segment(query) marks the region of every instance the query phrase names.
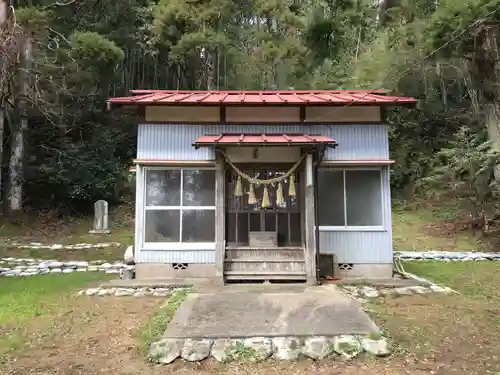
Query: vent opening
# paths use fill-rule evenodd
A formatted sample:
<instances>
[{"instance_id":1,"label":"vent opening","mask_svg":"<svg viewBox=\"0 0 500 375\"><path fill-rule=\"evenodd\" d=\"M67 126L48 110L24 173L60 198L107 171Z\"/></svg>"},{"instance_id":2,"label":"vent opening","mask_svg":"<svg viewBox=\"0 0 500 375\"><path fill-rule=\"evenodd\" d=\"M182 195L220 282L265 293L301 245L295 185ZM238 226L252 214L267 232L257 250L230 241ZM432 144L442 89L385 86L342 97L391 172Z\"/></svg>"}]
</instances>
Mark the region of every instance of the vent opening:
<instances>
[{"instance_id":1,"label":"vent opening","mask_svg":"<svg viewBox=\"0 0 500 375\"><path fill-rule=\"evenodd\" d=\"M172 263L172 268L175 270L186 270L188 268L188 264L186 263Z\"/></svg>"},{"instance_id":2,"label":"vent opening","mask_svg":"<svg viewBox=\"0 0 500 375\"><path fill-rule=\"evenodd\" d=\"M341 270L345 271L349 271L353 269L353 264L351 263L339 263L338 265L338 269Z\"/></svg>"}]
</instances>

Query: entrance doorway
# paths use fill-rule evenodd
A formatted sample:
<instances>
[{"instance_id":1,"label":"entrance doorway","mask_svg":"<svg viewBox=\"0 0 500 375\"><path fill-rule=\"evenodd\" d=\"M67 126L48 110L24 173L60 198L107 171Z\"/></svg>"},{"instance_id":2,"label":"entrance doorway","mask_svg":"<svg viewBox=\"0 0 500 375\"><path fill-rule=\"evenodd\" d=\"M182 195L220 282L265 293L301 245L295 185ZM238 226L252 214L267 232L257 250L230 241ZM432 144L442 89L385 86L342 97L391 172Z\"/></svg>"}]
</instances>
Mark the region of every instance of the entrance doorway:
<instances>
[{"instance_id":1,"label":"entrance doorway","mask_svg":"<svg viewBox=\"0 0 500 375\"><path fill-rule=\"evenodd\" d=\"M268 186L270 208L262 208L262 200L264 192L264 185L254 186L254 190L257 203L253 204L248 203L250 184L242 178L243 196L235 196L234 193L237 181L238 174L231 168L227 173L227 186L226 195L227 199L226 228L227 246L249 246L249 232L267 231L277 233L278 247L302 246L302 235L300 210L301 206L300 173L295 173L295 196L289 195L290 183L290 177L286 178L282 183L284 203L277 204L277 194L278 184ZM243 172L252 177L264 180L282 176L293 166L289 164L257 165L237 165L237 167Z\"/></svg>"}]
</instances>

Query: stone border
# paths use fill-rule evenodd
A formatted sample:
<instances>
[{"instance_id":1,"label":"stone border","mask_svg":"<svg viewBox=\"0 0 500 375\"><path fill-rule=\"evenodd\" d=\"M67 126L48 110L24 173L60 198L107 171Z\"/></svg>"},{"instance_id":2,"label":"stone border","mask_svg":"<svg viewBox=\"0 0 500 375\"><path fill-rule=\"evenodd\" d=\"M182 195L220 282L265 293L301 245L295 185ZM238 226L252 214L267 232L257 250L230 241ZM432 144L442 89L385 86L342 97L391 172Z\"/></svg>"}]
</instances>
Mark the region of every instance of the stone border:
<instances>
[{"instance_id":1,"label":"stone border","mask_svg":"<svg viewBox=\"0 0 500 375\"><path fill-rule=\"evenodd\" d=\"M431 293L458 294L457 292L450 288L431 283L424 279L421 279L428 282L429 286L412 286L388 288L387 287L381 288L376 288L371 286L363 285L358 286L354 285L339 285L340 289L353 298L361 302L366 302L367 299L372 299L387 295L400 296L404 296L428 294Z\"/></svg>"},{"instance_id":2,"label":"stone border","mask_svg":"<svg viewBox=\"0 0 500 375\"><path fill-rule=\"evenodd\" d=\"M5 243L9 247L13 247L21 249L37 249L58 250L67 249L65 250L76 249L100 249L109 247L114 246L121 246L121 244L117 242L112 242L92 244L86 243L80 243L72 245L64 245L60 244L44 245L40 243L35 242L27 244L20 244L13 242L15 243Z\"/></svg>"},{"instance_id":3,"label":"stone border","mask_svg":"<svg viewBox=\"0 0 500 375\"><path fill-rule=\"evenodd\" d=\"M124 270L135 270L135 266L131 265L126 265L120 261L110 263L103 260L87 261L67 261L47 260L28 258L19 258L8 257L0 259L0 276L33 276L43 274L66 274L76 272L103 272L109 274L120 274ZM2 267L1 264L5 264L9 267Z\"/></svg>"},{"instance_id":4,"label":"stone border","mask_svg":"<svg viewBox=\"0 0 500 375\"><path fill-rule=\"evenodd\" d=\"M113 288L97 287L95 288L90 288L82 290L77 293L80 296L86 295L87 296L107 296L124 297L128 296L139 297L151 296L156 297L169 297L174 293L180 291L188 290L190 288L184 287L130 287L126 288L120 287Z\"/></svg>"},{"instance_id":5,"label":"stone border","mask_svg":"<svg viewBox=\"0 0 500 375\"><path fill-rule=\"evenodd\" d=\"M394 257L402 261L414 261L429 260L449 262L452 261L480 261L484 260L495 261L500 261L500 253L472 252L462 252L440 251L394 251Z\"/></svg>"},{"instance_id":6,"label":"stone border","mask_svg":"<svg viewBox=\"0 0 500 375\"><path fill-rule=\"evenodd\" d=\"M234 339L174 339L166 338L152 344L148 353L148 361L159 364L169 364L180 358L189 362L198 362L212 357L219 362L227 363L234 361L260 362L272 358L278 360L285 360L294 361L303 358L309 358L315 360L327 359L338 360L351 360L363 353L377 357L387 356L391 354L391 346L386 338L379 335L360 336L356 335L341 335L330 337L323 336L301 337L257 337Z\"/></svg>"}]
</instances>

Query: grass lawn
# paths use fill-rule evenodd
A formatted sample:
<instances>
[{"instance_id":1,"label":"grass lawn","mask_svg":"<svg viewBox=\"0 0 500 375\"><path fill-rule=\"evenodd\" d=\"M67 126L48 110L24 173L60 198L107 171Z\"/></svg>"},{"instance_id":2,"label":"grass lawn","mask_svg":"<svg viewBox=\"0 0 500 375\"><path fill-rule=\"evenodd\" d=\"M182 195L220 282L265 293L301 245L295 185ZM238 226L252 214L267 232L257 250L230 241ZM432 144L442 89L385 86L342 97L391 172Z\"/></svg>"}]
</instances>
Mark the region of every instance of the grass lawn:
<instances>
[{"instance_id":1,"label":"grass lawn","mask_svg":"<svg viewBox=\"0 0 500 375\"><path fill-rule=\"evenodd\" d=\"M6 220L0 221L0 258L5 257L69 260L99 260L114 261L123 259L123 255L126 247L133 244L134 232L134 215L131 206L115 207L110 215L110 234L95 235L87 233L93 226L92 217L68 217L63 219L40 215L39 217L22 217L15 220ZM55 250L18 248L10 245L14 242L27 245L32 242L47 245L59 244L63 245L83 243L95 244L112 242L121 244L99 249L59 249Z\"/></svg>"},{"instance_id":2,"label":"grass lawn","mask_svg":"<svg viewBox=\"0 0 500 375\"><path fill-rule=\"evenodd\" d=\"M416 262L404 264L407 271L420 275L457 290L461 295L388 296L370 305L370 313L377 323L395 342L395 353L388 358L372 359L363 356L353 361L300 361L296 363L267 361L259 364L220 364L208 360L200 364L178 361L168 366L153 366L145 362L144 353L149 343L160 336L165 324L172 316L183 297L166 304L163 298L103 297L76 296L76 291L88 284L95 284L106 275L95 273L79 273L64 275L47 275L25 278L0 278L0 374L21 375L29 374L44 375L70 374L75 375L159 375L163 374L210 375L246 374L251 375L430 375L500 375L500 262ZM427 206L398 206L393 212L395 248L400 250L423 249L465 250L489 248L466 232L457 231L458 211L452 208L438 209ZM117 228L110 237L89 238L87 231L91 222L87 221L56 231L46 238L39 235L44 231L36 230L27 235L17 234L18 239L48 243L108 242L113 241L124 243L132 235L129 227ZM71 259L122 259L124 248L93 250L56 251L0 248L0 254L25 257Z\"/></svg>"},{"instance_id":3,"label":"grass lawn","mask_svg":"<svg viewBox=\"0 0 500 375\"><path fill-rule=\"evenodd\" d=\"M127 246L121 244L118 246L111 246L100 249L59 249L55 250L47 249L40 249L18 248L10 246L0 245L0 258L8 257L21 258L25 258L44 259L48 260L52 259L64 261L75 260L81 260L90 261L94 260L117 261L123 260L125 250Z\"/></svg>"},{"instance_id":4,"label":"grass lawn","mask_svg":"<svg viewBox=\"0 0 500 375\"><path fill-rule=\"evenodd\" d=\"M443 295L400 297L388 297L372 306L377 323L392 336L397 345L397 350L394 357L404 358L408 363L407 367L414 367L435 374L500 374L500 368L500 308L500 264L496 262L454 262L450 263L428 262L405 263L406 270L455 289L460 295Z\"/></svg>"},{"instance_id":5,"label":"grass lawn","mask_svg":"<svg viewBox=\"0 0 500 375\"><path fill-rule=\"evenodd\" d=\"M452 251L491 250L491 245L486 241L482 241L474 236L472 233L460 227L460 219L463 215L459 208L452 205L435 207L424 203L419 203L403 205L395 203L392 211L393 227L393 245L395 250L441 250Z\"/></svg>"},{"instance_id":6,"label":"grass lawn","mask_svg":"<svg viewBox=\"0 0 500 375\"><path fill-rule=\"evenodd\" d=\"M51 324L51 320L56 319L62 310L69 294L86 285L108 278L110 276L95 272L77 273L65 275L46 275L27 277L4 277L0 279L0 356L22 345L25 340L26 328L33 323L40 324L44 322Z\"/></svg>"}]
</instances>

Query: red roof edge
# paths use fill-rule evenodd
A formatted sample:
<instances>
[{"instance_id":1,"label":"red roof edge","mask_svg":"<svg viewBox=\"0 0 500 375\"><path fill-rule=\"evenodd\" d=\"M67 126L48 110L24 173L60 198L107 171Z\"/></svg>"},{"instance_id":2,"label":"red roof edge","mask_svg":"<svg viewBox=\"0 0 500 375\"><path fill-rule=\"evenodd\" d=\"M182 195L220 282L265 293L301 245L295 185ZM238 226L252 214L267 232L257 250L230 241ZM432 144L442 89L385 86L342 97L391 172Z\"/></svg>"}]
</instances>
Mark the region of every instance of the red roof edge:
<instances>
[{"instance_id":1,"label":"red roof edge","mask_svg":"<svg viewBox=\"0 0 500 375\"><path fill-rule=\"evenodd\" d=\"M335 140L329 137L321 135L299 134L259 133L242 133L223 133L216 135L205 135L198 138L193 142L193 146L197 148L205 146L234 146L273 145L278 146L301 145L318 145L320 144L334 147L338 144Z\"/></svg>"},{"instance_id":2,"label":"red roof edge","mask_svg":"<svg viewBox=\"0 0 500 375\"><path fill-rule=\"evenodd\" d=\"M112 105L194 105L222 105L226 106L239 105L283 105L294 106L301 105L320 106L379 105L393 105L416 104L417 100L411 97L401 97L388 95L385 90L288 90L240 91L168 90L131 90L132 96L112 98L108 99L108 108Z\"/></svg>"}]
</instances>

